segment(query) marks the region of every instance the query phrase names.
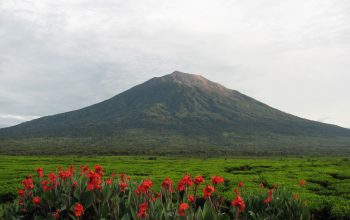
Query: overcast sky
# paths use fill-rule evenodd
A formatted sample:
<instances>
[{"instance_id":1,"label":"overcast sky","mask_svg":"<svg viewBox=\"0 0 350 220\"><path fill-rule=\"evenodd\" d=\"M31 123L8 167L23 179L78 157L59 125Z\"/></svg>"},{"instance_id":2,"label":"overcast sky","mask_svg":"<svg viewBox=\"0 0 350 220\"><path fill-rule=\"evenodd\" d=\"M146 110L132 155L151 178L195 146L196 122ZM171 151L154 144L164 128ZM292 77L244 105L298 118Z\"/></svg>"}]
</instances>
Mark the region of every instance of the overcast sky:
<instances>
[{"instance_id":1,"label":"overcast sky","mask_svg":"<svg viewBox=\"0 0 350 220\"><path fill-rule=\"evenodd\" d=\"M197 74L253 97L274 107L301 117L339 125L345 127L350 127L350 0L258 0L254 1L208 0L145 0L141 1L127 0L75 0L57 1L39 0L0 0L0 127L10 126L33 118L77 109L109 98L152 77L168 74L176 70Z\"/></svg>"}]
</instances>

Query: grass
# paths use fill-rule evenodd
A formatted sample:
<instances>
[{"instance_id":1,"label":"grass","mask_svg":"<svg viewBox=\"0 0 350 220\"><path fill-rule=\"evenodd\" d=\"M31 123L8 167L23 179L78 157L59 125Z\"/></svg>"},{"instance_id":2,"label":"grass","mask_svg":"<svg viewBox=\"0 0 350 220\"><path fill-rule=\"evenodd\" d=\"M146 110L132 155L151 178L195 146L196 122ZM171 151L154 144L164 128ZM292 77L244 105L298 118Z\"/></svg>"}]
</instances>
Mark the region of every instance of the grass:
<instances>
[{"instance_id":1,"label":"grass","mask_svg":"<svg viewBox=\"0 0 350 220\"><path fill-rule=\"evenodd\" d=\"M213 175L219 175L225 177L225 196L229 198L234 198L232 189L237 186L238 181L245 181L245 189L251 193L259 189L259 183L263 182L271 187L274 183L280 187L285 187L299 194L300 198L306 201L306 202L318 216L338 218L350 218L350 159L337 157L325 158L327 157L283 158L274 157L268 158L254 157L226 158L204 158L133 156L59 156L51 157L45 156L41 157L37 156L6 156L0 155L0 194L3 201L10 199L20 186L21 180L24 176L31 174L35 175L34 169L40 166L47 172L56 170L57 166L67 166L71 164L78 166L99 164L103 166L109 176L111 172L119 173L124 171L134 179L143 179L149 177L155 184L156 190L166 176L177 182L185 173L189 173L193 175L202 175L208 180ZM304 188L300 187L298 183L299 179L304 179L308 182Z\"/></svg>"}]
</instances>

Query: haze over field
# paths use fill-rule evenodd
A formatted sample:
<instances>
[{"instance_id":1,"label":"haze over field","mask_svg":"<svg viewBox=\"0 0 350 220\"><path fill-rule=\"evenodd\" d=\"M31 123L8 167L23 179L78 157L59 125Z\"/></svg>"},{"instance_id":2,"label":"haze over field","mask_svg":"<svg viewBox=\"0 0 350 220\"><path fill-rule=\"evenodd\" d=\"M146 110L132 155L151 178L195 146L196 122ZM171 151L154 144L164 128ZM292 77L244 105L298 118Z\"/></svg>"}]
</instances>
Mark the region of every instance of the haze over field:
<instances>
[{"instance_id":1,"label":"haze over field","mask_svg":"<svg viewBox=\"0 0 350 220\"><path fill-rule=\"evenodd\" d=\"M0 127L10 126L41 116L54 114L84 107L111 97L154 76L159 76L177 69L187 72L200 74L209 79L246 94L283 111L309 119L350 127L349 109L350 79L350 2L346 0L274 1L251 2L239 1L163 1L157 0L141 1L51 1L39 0L33 1L1 0L0 8Z\"/></svg>"}]
</instances>

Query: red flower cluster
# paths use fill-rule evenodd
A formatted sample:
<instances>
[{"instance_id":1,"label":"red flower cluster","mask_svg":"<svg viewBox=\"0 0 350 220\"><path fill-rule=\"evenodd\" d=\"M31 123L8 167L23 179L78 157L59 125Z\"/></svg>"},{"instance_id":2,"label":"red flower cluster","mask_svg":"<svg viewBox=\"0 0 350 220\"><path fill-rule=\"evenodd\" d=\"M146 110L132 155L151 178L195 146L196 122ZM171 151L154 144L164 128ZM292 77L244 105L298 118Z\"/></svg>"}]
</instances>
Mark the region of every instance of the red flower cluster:
<instances>
[{"instance_id":1,"label":"red flower cluster","mask_svg":"<svg viewBox=\"0 0 350 220\"><path fill-rule=\"evenodd\" d=\"M138 218L143 218L147 217L147 213L146 213L148 205L146 201L145 203L140 204L139 206L139 210L137 214Z\"/></svg>"},{"instance_id":2,"label":"red flower cluster","mask_svg":"<svg viewBox=\"0 0 350 220\"><path fill-rule=\"evenodd\" d=\"M167 177L168 178L165 178L162 184L162 188L163 188L168 191L171 192L173 192L173 187L172 189L173 183L171 179Z\"/></svg>"},{"instance_id":3,"label":"red flower cluster","mask_svg":"<svg viewBox=\"0 0 350 220\"><path fill-rule=\"evenodd\" d=\"M82 204L78 203L74 206L74 215L77 217L81 217L84 213L84 208Z\"/></svg>"},{"instance_id":4,"label":"red flower cluster","mask_svg":"<svg viewBox=\"0 0 350 220\"><path fill-rule=\"evenodd\" d=\"M137 194L144 193L144 194L153 186L153 182L149 179L144 180L139 186L138 185L135 191Z\"/></svg>"},{"instance_id":5,"label":"red flower cluster","mask_svg":"<svg viewBox=\"0 0 350 220\"><path fill-rule=\"evenodd\" d=\"M42 199L38 196L34 197L32 200L33 204L38 205L40 204L41 200Z\"/></svg>"},{"instance_id":6,"label":"red flower cluster","mask_svg":"<svg viewBox=\"0 0 350 220\"><path fill-rule=\"evenodd\" d=\"M31 176L28 176L27 178L22 181L22 183L25 189L28 190L33 189L34 187L33 180Z\"/></svg>"},{"instance_id":7,"label":"red flower cluster","mask_svg":"<svg viewBox=\"0 0 350 220\"><path fill-rule=\"evenodd\" d=\"M214 186L213 188L211 185L207 185L203 190L204 198L207 198L211 196L211 194L215 192Z\"/></svg>"},{"instance_id":8,"label":"red flower cluster","mask_svg":"<svg viewBox=\"0 0 350 220\"><path fill-rule=\"evenodd\" d=\"M213 185L219 185L219 184L224 182L224 178L223 178L219 176L213 176L211 179Z\"/></svg>"},{"instance_id":9,"label":"red flower cluster","mask_svg":"<svg viewBox=\"0 0 350 220\"><path fill-rule=\"evenodd\" d=\"M36 171L41 179L44 175L43 168L40 167L36 169Z\"/></svg>"},{"instance_id":10,"label":"red flower cluster","mask_svg":"<svg viewBox=\"0 0 350 220\"><path fill-rule=\"evenodd\" d=\"M184 191L186 187L192 186L192 181L191 176L187 175L186 175L178 182L177 189L177 190L181 192L182 191Z\"/></svg>"},{"instance_id":11,"label":"red flower cluster","mask_svg":"<svg viewBox=\"0 0 350 220\"><path fill-rule=\"evenodd\" d=\"M189 205L188 204L183 202L184 203L180 203L178 210L178 215L181 216L185 216L185 212L188 208L189 210Z\"/></svg>"},{"instance_id":12,"label":"red flower cluster","mask_svg":"<svg viewBox=\"0 0 350 220\"><path fill-rule=\"evenodd\" d=\"M240 195L238 194L236 194L236 196L234 200L232 201L231 202L231 206L233 207L237 207L239 211L239 212L243 212L244 211L246 206L244 201Z\"/></svg>"},{"instance_id":13,"label":"red flower cluster","mask_svg":"<svg viewBox=\"0 0 350 220\"><path fill-rule=\"evenodd\" d=\"M271 188L268 192L268 196L263 202L264 204L268 204L269 203L273 200L272 195L273 195L273 191Z\"/></svg>"},{"instance_id":14,"label":"red flower cluster","mask_svg":"<svg viewBox=\"0 0 350 220\"><path fill-rule=\"evenodd\" d=\"M195 185L200 185L200 184L205 182L202 176L197 176L193 179L195 180L193 181Z\"/></svg>"},{"instance_id":15,"label":"red flower cluster","mask_svg":"<svg viewBox=\"0 0 350 220\"><path fill-rule=\"evenodd\" d=\"M97 172L95 172L91 170L89 170L88 172L87 170L86 176L88 179L88 183L87 188L89 191L93 191L95 189L102 189L101 183L102 185L102 179L101 175Z\"/></svg>"},{"instance_id":16,"label":"red flower cluster","mask_svg":"<svg viewBox=\"0 0 350 220\"><path fill-rule=\"evenodd\" d=\"M62 180L66 180L72 176L72 174L70 170L60 170L58 174L59 174L59 176Z\"/></svg>"}]
</instances>

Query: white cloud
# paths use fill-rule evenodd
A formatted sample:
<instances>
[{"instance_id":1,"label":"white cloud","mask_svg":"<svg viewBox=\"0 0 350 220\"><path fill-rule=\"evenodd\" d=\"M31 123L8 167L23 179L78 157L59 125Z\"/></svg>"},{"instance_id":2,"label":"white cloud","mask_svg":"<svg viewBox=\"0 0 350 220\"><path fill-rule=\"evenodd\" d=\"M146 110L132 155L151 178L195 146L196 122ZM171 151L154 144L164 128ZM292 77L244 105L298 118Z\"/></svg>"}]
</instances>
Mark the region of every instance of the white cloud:
<instances>
[{"instance_id":1,"label":"white cloud","mask_svg":"<svg viewBox=\"0 0 350 220\"><path fill-rule=\"evenodd\" d=\"M3 114L12 115L48 115L75 109L101 101L152 77L169 73L176 69L187 72L199 73L210 79L247 94L284 111L314 120L324 117L330 117L328 122L350 127L350 118L348 112L350 105L348 98L350 75L350 2L346 0L287 0L245 1L223 0L216 1L202 0L181 0L175 1L161 0L131 1L93 0L76 1L16 0L1 0L0 8L0 109Z\"/></svg>"}]
</instances>

